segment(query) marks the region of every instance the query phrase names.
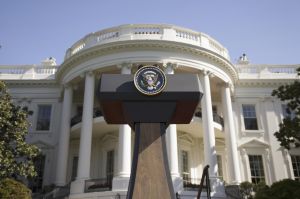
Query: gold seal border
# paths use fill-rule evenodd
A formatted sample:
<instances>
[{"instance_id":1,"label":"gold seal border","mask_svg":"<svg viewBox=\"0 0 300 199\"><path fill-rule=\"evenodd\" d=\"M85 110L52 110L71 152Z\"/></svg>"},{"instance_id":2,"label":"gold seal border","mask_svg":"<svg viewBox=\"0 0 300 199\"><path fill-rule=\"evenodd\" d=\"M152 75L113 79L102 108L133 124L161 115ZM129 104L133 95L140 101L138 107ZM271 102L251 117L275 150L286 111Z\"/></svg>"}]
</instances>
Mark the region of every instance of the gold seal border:
<instances>
[{"instance_id":1,"label":"gold seal border","mask_svg":"<svg viewBox=\"0 0 300 199\"><path fill-rule=\"evenodd\" d=\"M143 94L147 95L148 96L153 96L158 94L162 92L166 86L167 84L167 79L165 74L159 67L153 66L144 66L139 69L138 69L134 75L134 84L137 90ZM164 79L164 84L160 89L155 92L152 93L146 92L138 85L137 78L139 74L143 71L147 69L147 68L156 70L157 71L161 74L162 74L162 75Z\"/></svg>"}]
</instances>

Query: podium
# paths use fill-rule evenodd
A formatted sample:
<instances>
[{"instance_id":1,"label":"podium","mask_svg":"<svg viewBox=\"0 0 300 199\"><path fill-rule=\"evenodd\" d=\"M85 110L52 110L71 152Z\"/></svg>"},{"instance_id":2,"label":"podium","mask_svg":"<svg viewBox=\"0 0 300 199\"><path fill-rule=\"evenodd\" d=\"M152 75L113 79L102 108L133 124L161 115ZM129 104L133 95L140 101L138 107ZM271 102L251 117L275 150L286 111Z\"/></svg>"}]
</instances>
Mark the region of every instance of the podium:
<instances>
[{"instance_id":1,"label":"podium","mask_svg":"<svg viewBox=\"0 0 300 199\"><path fill-rule=\"evenodd\" d=\"M160 79L156 76L154 77L151 72L144 72L140 78L135 75L102 74L99 86L99 100L103 115L108 124L129 124L135 133L135 139L130 180L127 195L127 199L147 199L162 198L166 199L170 198L175 199L175 195L170 174L166 148L165 133L169 124L186 124L190 123L196 108L203 94L200 85L197 75L189 74L163 75L165 79ZM149 90L141 91L136 82L141 82L142 86L146 86ZM159 93L152 93L158 86L162 89ZM146 79L147 74L152 76L153 79ZM150 70L156 75L156 69L153 71L150 66Z\"/></svg>"}]
</instances>

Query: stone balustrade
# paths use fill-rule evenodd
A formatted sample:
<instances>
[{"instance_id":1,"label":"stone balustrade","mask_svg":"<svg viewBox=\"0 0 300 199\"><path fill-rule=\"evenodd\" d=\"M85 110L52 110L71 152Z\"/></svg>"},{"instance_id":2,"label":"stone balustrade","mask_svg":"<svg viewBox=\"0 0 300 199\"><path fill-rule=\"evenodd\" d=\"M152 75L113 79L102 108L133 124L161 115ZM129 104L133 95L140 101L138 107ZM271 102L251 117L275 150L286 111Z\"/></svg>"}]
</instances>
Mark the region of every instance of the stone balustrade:
<instances>
[{"instance_id":1,"label":"stone balustrade","mask_svg":"<svg viewBox=\"0 0 300 199\"><path fill-rule=\"evenodd\" d=\"M236 65L236 67L238 71L240 79L274 79L274 77L279 78L289 79L292 78L292 79L297 77L297 70L300 66L300 65L252 65L248 64L250 65Z\"/></svg>"},{"instance_id":2,"label":"stone balustrade","mask_svg":"<svg viewBox=\"0 0 300 199\"><path fill-rule=\"evenodd\" d=\"M13 80L18 79L20 80L25 79L23 80L30 79L55 79L55 74L57 70L57 65L8 65L0 65L0 80Z\"/></svg>"},{"instance_id":3,"label":"stone balustrade","mask_svg":"<svg viewBox=\"0 0 300 199\"><path fill-rule=\"evenodd\" d=\"M86 35L85 37L78 41L68 49L65 56L65 60L69 58L73 55L83 50L90 48L94 46L101 45L105 43L120 41L131 40L159 40L172 41L189 44L208 49L222 56L228 60L230 60L229 54L226 48L225 48L218 42L206 34L183 28L171 25L165 25L143 24L134 25L128 24L130 25L124 25L107 29Z\"/></svg>"}]
</instances>

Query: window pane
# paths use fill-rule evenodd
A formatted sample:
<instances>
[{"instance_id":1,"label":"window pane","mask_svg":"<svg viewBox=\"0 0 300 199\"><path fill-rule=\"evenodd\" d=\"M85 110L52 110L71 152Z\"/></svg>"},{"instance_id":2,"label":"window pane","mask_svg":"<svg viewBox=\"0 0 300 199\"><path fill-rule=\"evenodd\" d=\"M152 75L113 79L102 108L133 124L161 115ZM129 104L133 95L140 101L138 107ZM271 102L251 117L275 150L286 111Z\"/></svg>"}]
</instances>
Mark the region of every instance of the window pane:
<instances>
[{"instance_id":1,"label":"window pane","mask_svg":"<svg viewBox=\"0 0 300 199\"><path fill-rule=\"evenodd\" d=\"M245 128L247 130L258 130L257 120L256 116L255 105L242 105L243 113Z\"/></svg>"},{"instance_id":2,"label":"window pane","mask_svg":"<svg viewBox=\"0 0 300 199\"><path fill-rule=\"evenodd\" d=\"M108 183L110 188L111 188L113 178L114 174L114 150L110 150L112 151L108 151L107 154L106 170L107 182Z\"/></svg>"},{"instance_id":3,"label":"window pane","mask_svg":"<svg viewBox=\"0 0 300 199\"><path fill-rule=\"evenodd\" d=\"M72 170L72 177L71 175L72 180L75 180L77 175L78 162L78 158L76 155L74 158L73 156Z\"/></svg>"},{"instance_id":4,"label":"window pane","mask_svg":"<svg viewBox=\"0 0 300 199\"><path fill-rule=\"evenodd\" d=\"M291 156L291 157L293 169L295 180L296 180L300 181L300 156L292 155Z\"/></svg>"},{"instance_id":5,"label":"window pane","mask_svg":"<svg viewBox=\"0 0 300 199\"><path fill-rule=\"evenodd\" d=\"M249 160L251 176L252 183L254 183L256 184L262 181L265 181L265 178L263 165L262 156L260 155L249 155Z\"/></svg>"},{"instance_id":6,"label":"window pane","mask_svg":"<svg viewBox=\"0 0 300 199\"><path fill-rule=\"evenodd\" d=\"M50 126L51 112L51 105L39 105L38 108L38 112L37 121L36 130L50 130Z\"/></svg>"},{"instance_id":7,"label":"window pane","mask_svg":"<svg viewBox=\"0 0 300 199\"><path fill-rule=\"evenodd\" d=\"M222 159L221 155L217 155L217 159L218 169L218 173L217 174L219 178L223 180L223 172L222 163Z\"/></svg>"},{"instance_id":8,"label":"window pane","mask_svg":"<svg viewBox=\"0 0 300 199\"><path fill-rule=\"evenodd\" d=\"M188 152L183 150L181 151L182 165L182 174L183 180L188 180L189 178L189 167L188 160L189 162Z\"/></svg>"},{"instance_id":9,"label":"window pane","mask_svg":"<svg viewBox=\"0 0 300 199\"><path fill-rule=\"evenodd\" d=\"M45 155L38 155L34 160L34 164L37 174L38 175L32 178L29 178L29 182L28 182L30 190L31 189L33 193L41 192L42 190L43 182L43 178L45 162Z\"/></svg>"}]
</instances>

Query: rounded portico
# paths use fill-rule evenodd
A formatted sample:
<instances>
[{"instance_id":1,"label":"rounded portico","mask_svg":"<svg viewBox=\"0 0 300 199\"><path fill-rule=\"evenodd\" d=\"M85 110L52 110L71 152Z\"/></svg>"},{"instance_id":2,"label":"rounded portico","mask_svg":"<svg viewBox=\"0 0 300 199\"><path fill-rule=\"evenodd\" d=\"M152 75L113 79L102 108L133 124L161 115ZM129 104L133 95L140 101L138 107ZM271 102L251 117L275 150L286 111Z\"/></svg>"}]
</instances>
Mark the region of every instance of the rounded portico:
<instances>
[{"instance_id":1,"label":"rounded portico","mask_svg":"<svg viewBox=\"0 0 300 199\"><path fill-rule=\"evenodd\" d=\"M171 25L143 24L139 25L124 25L89 34L77 42L67 50L64 61L56 74L58 79L64 87L63 92L62 120L61 122L57 165L56 184L62 186L73 180L71 194L80 194L92 190L93 185L99 191L107 190L126 191L129 179L131 166L132 139L134 135L128 125L108 125L103 119L97 97L99 80L102 74L107 73L134 74L140 65L156 65L162 69L168 74L189 73L198 74L204 94L193 119L191 123L186 125L170 125L167 131L167 137L168 155L171 174L176 191L182 191L182 179L184 187L194 183L200 178L205 165L210 164L210 177L216 179L215 183L217 188L218 176L230 183L240 183L240 173L236 142L236 133L234 127L231 103L231 94L238 77L236 69L230 62L228 52L223 46L206 34Z\"/></svg>"}]
</instances>

